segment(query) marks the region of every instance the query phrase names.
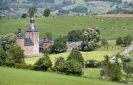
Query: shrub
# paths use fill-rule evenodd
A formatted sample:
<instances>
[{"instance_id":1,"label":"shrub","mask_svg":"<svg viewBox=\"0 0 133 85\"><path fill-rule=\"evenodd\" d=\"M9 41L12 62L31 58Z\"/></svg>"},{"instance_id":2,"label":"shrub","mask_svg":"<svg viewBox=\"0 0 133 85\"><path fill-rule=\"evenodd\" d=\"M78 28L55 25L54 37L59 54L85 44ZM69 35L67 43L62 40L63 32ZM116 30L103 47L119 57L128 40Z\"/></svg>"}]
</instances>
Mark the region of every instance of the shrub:
<instances>
[{"instance_id":1,"label":"shrub","mask_svg":"<svg viewBox=\"0 0 133 85\"><path fill-rule=\"evenodd\" d=\"M43 71L47 71L49 67L50 69L52 67L52 63L49 58L50 57L44 57L40 58L35 64L34 63L33 70Z\"/></svg>"},{"instance_id":2,"label":"shrub","mask_svg":"<svg viewBox=\"0 0 133 85\"><path fill-rule=\"evenodd\" d=\"M79 63L82 64L82 63L84 60L84 59L81 53L77 50L72 50L67 59L68 60L74 59L75 60Z\"/></svg>"},{"instance_id":3,"label":"shrub","mask_svg":"<svg viewBox=\"0 0 133 85\"><path fill-rule=\"evenodd\" d=\"M79 64L76 60L72 59L67 61L66 62L64 66L64 73L66 73L68 75L74 75L81 76L83 73L81 64Z\"/></svg>"}]
</instances>

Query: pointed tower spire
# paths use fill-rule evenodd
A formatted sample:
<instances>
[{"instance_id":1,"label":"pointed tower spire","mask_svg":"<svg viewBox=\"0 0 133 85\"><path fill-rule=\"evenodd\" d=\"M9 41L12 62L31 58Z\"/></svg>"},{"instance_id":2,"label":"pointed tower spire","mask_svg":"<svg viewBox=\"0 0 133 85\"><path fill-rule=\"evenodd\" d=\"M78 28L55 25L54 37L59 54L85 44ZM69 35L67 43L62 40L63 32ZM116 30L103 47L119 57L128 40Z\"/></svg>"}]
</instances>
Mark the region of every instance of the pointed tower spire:
<instances>
[{"instance_id":1,"label":"pointed tower spire","mask_svg":"<svg viewBox=\"0 0 133 85\"><path fill-rule=\"evenodd\" d=\"M31 29L35 29L34 23L34 19L35 18L31 17L30 22L30 27Z\"/></svg>"},{"instance_id":2,"label":"pointed tower spire","mask_svg":"<svg viewBox=\"0 0 133 85\"><path fill-rule=\"evenodd\" d=\"M19 38L23 38L22 31L21 33L21 28L19 26L17 36Z\"/></svg>"},{"instance_id":3,"label":"pointed tower spire","mask_svg":"<svg viewBox=\"0 0 133 85\"><path fill-rule=\"evenodd\" d=\"M34 17L31 17L30 20L30 25L28 29L26 29L26 32L32 32L30 31L34 32L32 31L38 32L37 28L35 28L34 21Z\"/></svg>"}]
</instances>

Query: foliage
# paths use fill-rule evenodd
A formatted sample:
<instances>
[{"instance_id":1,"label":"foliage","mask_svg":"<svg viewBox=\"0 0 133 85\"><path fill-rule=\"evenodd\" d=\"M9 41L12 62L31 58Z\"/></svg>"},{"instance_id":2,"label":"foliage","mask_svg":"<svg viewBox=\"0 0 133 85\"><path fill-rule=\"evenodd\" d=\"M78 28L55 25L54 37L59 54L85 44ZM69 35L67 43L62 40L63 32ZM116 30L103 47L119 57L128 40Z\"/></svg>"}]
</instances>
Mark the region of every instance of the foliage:
<instances>
[{"instance_id":1,"label":"foliage","mask_svg":"<svg viewBox=\"0 0 133 85\"><path fill-rule=\"evenodd\" d=\"M8 57L6 59L6 63L7 65L12 67L13 66L16 64L24 64L25 63L24 58L25 57L24 54L23 50L20 48L22 47L20 47L16 45L17 46L12 46L8 52L7 56L8 54Z\"/></svg>"},{"instance_id":2,"label":"foliage","mask_svg":"<svg viewBox=\"0 0 133 85\"><path fill-rule=\"evenodd\" d=\"M69 11L68 10L61 9L58 11L58 15L62 15L67 14L65 15L69 14Z\"/></svg>"},{"instance_id":3,"label":"foliage","mask_svg":"<svg viewBox=\"0 0 133 85\"><path fill-rule=\"evenodd\" d=\"M64 65L65 61L63 57L61 57L57 58L57 59L54 66L53 70L56 71L63 72L64 70Z\"/></svg>"},{"instance_id":4,"label":"foliage","mask_svg":"<svg viewBox=\"0 0 133 85\"><path fill-rule=\"evenodd\" d=\"M49 38L47 39L52 40L52 33L50 32L46 32L45 34L45 38Z\"/></svg>"},{"instance_id":5,"label":"foliage","mask_svg":"<svg viewBox=\"0 0 133 85\"><path fill-rule=\"evenodd\" d=\"M72 4L72 1L70 0L63 0L62 3L63 5L67 6Z\"/></svg>"},{"instance_id":6,"label":"foliage","mask_svg":"<svg viewBox=\"0 0 133 85\"><path fill-rule=\"evenodd\" d=\"M116 40L116 44L118 45L122 45L123 43L123 41L121 37L118 37Z\"/></svg>"},{"instance_id":7,"label":"foliage","mask_svg":"<svg viewBox=\"0 0 133 85\"><path fill-rule=\"evenodd\" d=\"M49 58L50 57L41 57L43 58L39 58L37 62L34 64L33 68L34 70L43 71L47 71L49 67L50 69L52 67L52 63Z\"/></svg>"},{"instance_id":8,"label":"foliage","mask_svg":"<svg viewBox=\"0 0 133 85\"><path fill-rule=\"evenodd\" d=\"M34 17L34 16L37 11L36 7L32 6L34 7L30 7L28 10L28 12L30 17Z\"/></svg>"},{"instance_id":9,"label":"foliage","mask_svg":"<svg viewBox=\"0 0 133 85\"><path fill-rule=\"evenodd\" d=\"M55 39L54 44L51 49L52 54L53 53L56 53L65 52L67 48L66 45L66 40L67 38L66 37L62 37L60 36L59 38Z\"/></svg>"},{"instance_id":10,"label":"foliage","mask_svg":"<svg viewBox=\"0 0 133 85\"><path fill-rule=\"evenodd\" d=\"M68 57L67 56L67 60L71 60L71 59L75 60L79 63L82 64L84 60L84 59L81 53L77 50L72 50Z\"/></svg>"},{"instance_id":11,"label":"foliage","mask_svg":"<svg viewBox=\"0 0 133 85\"><path fill-rule=\"evenodd\" d=\"M27 18L28 15L26 13L22 14L21 18L22 17L23 18Z\"/></svg>"},{"instance_id":12,"label":"foliage","mask_svg":"<svg viewBox=\"0 0 133 85\"><path fill-rule=\"evenodd\" d=\"M81 13L85 13L89 10L85 7L81 6L78 6L74 8L69 11Z\"/></svg>"},{"instance_id":13,"label":"foliage","mask_svg":"<svg viewBox=\"0 0 133 85\"><path fill-rule=\"evenodd\" d=\"M4 35L1 37L1 42L2 48L6 51L10 49L16 42L16 41L17 38L15 34L11 33Z\"/></svg>"},{"instance_id":14,"label":"foliage","mask_svg":"<svg viewBox=\"0 0 133 85\"><path fill-rule=\"evenodd\" d=\"M126 82L127 82L130 76L131 73L132 75L133 71L133 67L127 62L123 62L123 69L126 74L125 77L126 78Z\"/></svg>"},{"instance_id":15,"label":"foliage","mask_svg":"<svg viewBox=\"0 0 133 85\"><path fill-rule=\"evenodd\" d=\"M113 64L110 64L109 68L109 72L110 76L109 74L111 80L114 81L120 81L121 77L122 79L122 74L120 68L116 63L111 63Z\"/></svg>"},{"instance_id":16,"label":"foliage","mask_svg":"<svg viewBox=\"0 0 133 85\"><path fill-rule=\"evenodd\" d=\"M84 51L85 51L85 47L88 47L88 50L91 51L92 51L98 47L98 43L100 39L100 33L98 29L86 28L88 29L83 29L83 41L81 45L81 50Z\"/></svg>"},{"instance_id":17,"label":"foliage","mask_svg":"<svg viewBox=\"0 0 133 85\"><path fill-rule=\"evenodd\" d=\"M120 81L121 77L122 79L122 75L119 65L116 63L110 63L109 58L109 56L105 56L105 59L102 63L103 68L102 68L101 72L101 76L102 76L106 77L104 78L108 80L109 79L113 81Z\"/></svg>"},{"instance_id":18,"label":"foliage","mask_svg":"<svg viewBox=\"0 0 133 85\"><path fill-rule=\"evenodd\" d=\"M48 8L47 7L44 11L43 16L48 17L50 14L50 9Z\"/></svg>"},{"instance_id":19,"label":"foliage","mask_svg":"<svg viewBox=\"0 0 133 85\"><path fill-rule=\"evenodd\" d=\"M108 44L108 41L105 39L101 39L101 44L104 46Z\"/></svg>"},{"instance_id":20,"label":"foliage","mask_svg":"<svg viewBox=\"0 0 133 85\"><path fill-rule=\"evenodd\" d=\"M132 38L132 36L128 35L126 35L123 40L123 44L126 46L130 44L131 44Z\"/></svg>"},{"instance_id":21,"label":"foliage","mask_svg":"<svg viewBox=\"0 0 133 85\"><path fill-rule=\"evenodd\" d=\"M73 30L69 32L67 36L68 36L68 41L74 42L81 41L82 41L82 31L78 30Z\"/></svg>"},{"instance_id":22,"label":"foliage","mask_svg":"<svg viewBox=\"0 0 133 85\"><path fill-rule=\"evenodd\" d=\"M73 59L69 59L71 60L67 60L64 66L64 73L66 73L68 75L74 75L81 76L83 73L81 64L78 64L80 63Z\"/></svg>"},{"instance_id":23,"label":"foliage","mask_svg":"<svg viewBox=\"0 0 133 85\"><path fill-rule=\"evenodd\" d=\"M5 64L7 56L6 52L1 48L0 49L0 66Z\"/></svg>"}]
</instances>

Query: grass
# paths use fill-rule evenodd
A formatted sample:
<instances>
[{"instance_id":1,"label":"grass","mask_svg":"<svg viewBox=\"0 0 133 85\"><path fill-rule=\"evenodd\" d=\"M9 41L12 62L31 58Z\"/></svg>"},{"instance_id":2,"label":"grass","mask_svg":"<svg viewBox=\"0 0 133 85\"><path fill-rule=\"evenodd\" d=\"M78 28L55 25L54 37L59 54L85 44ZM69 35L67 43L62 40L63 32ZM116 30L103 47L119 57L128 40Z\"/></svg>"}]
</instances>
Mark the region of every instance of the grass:
<instances>
[{"instance_id":1,"label":"grass","mask_svg":"<svg viewBox=\"0 0 133 85\"><path fill-rule=\"evenodd\" d=\"M85 53L87 52L81 52L81 53L85 60L90 60L91 59L99 61L102 61L103 60L105 55L113 56L114 55L118 53L119 51L120 53L120 48L119 50L114 48L112 48L108 49L108 50L104 48L104 49L99 50L90 52ZM56 54L51 54L49 55L51 60L53 64L53 66L55 62L58 57L64 57L66 59L70 52L66 52L62 53ZM34 57L30 58L25 58L26 63L29 64L33 64L41 57Z\"/></svg>"},{"instance_id":2,"label":"grass","mask_svg":"<svg viewBox=\"0 0 133 85\"><path fill-rule=\"evenodd\" d=\"M84 70L83 68L84 74L85 77L94 78L100 78L100 72L101 68L85 68Z\"/></svg>"},{"instance_id":3,"label":"grass","mask_svg":"<svg viewBox=\"0 0 133 85\"><path fill-rule=\"evenodd\" d=\"M133 19L131 18L116 18L98 17L80 16L62 16L58 17L51 17L45 18L43 17L39 18L35 18L35 24L38 29L39 29L40 35L40 39L43 39L44 37L45 32L51 32L53 36L53 39L55 39L61 35L63 36L68 34L69 31L78 29L81 30L85 28L91 27L92 28L98 28L100 30L101 34L101 38L108 39L115 39L120 36L121 37L123 37L128 34L132 35L133 27ZM18 31L19 25L22 29L23 35L25 34L25 28L26 30L29 26L29 19L8 19L10 20L4 19L6 20L0 20L0 27L1 31L0 32L0 36L4 35L10 32L14 33Z\"/></svg>"},{"instance_id":4,"label":"grass","mask_svg":"<svg viewBox=\"0 0 133 85\"><path fill-rule=\"evenodd\" d=\"M35 71L27 70L17 69L4 67L0 67L0 85L127 85L123 83L112 82L106 81L95 79L91 79L79 77L71 76L64 75L52 73L47 72L43 72Z\"/></svg>"}]
</instances>

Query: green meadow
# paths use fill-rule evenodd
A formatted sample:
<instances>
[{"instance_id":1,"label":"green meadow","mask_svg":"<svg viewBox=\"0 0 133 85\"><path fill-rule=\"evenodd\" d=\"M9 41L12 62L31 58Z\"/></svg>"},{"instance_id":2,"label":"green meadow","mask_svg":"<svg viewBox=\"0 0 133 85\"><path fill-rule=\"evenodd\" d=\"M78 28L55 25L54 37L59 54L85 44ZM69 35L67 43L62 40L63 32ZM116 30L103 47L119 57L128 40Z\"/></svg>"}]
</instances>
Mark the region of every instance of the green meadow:
<instances>
[{"instance_id":1,"label":"green meadow","mask_svg":"<svg viewBox=\"0 0 133 85\"><path fill-rule=\"evenodd\" d=\"M89 52L81 52L82 55L85 60L90 60L90 59L94 60L101 61L103 60L105 55L113 56L114 55L118 53L119 51L120 53L120 50L113 48L115 49L108 49L104 50L106 49L102 50L98 50ZM66 59L70 53L71 52L63 52L65 53L54 54L50 54L49 56L53 64L53 66L57 58L62 57L64 57ZM33 64L41 57L43 57L41 56L39 57L37 57L25 58L25 62L28 64Z\"/></svg>"},{"instance_id":2,"label":"green meadow","mask_svg":"<svg viewBox=\"0 0 133 85\"><path fill-rule=\"evenodd\" d=\"M111 18L103 17L85 16L62 16L56 17L52 16L54 17L49 17L47 18L43 17L35 18L35 25L37 29L38 27L40 34L40 39L43 39L44 37L45 32L51 32L53 36L53 39L55 39L61 35L62 36L67 35L69 31L78 29L81 30L85 28L91 27L92 28L98 28L100 30L101 34L101 38L108 39L115 39L120 36L120 37L124 37L125 35L129 34L131 35L133 31L133 19L131 18L117 18L109 17ZM0 36L1 36L8 33L12 32L13 33L17 32L17 31L19 27L22 28L23 36L25 33L25 28L26 30L29 26L30 22L29 18L25 19L9 19L0 20Z\"/></svg>"},{"instance_id":3,"label":"green meadow","mask_svg":"<svg viewBox=\"0 0 133 85\"><path fill-rule=\"evenodd\" d=\"M0 85L126 85L128 84L113 82L100 80L98 79L92 79L80 77L73 76L69 76L65 75L52 73L48 72L35 71L27 70L17 69L4 67L0 67ZM96 77L98 75L96 74L95 73L98 70L92 70L87 69L88 72L93 72ZM92 74L88 74L88 76L90 75L94 75Z\"/></svg>"}]
</instances>

